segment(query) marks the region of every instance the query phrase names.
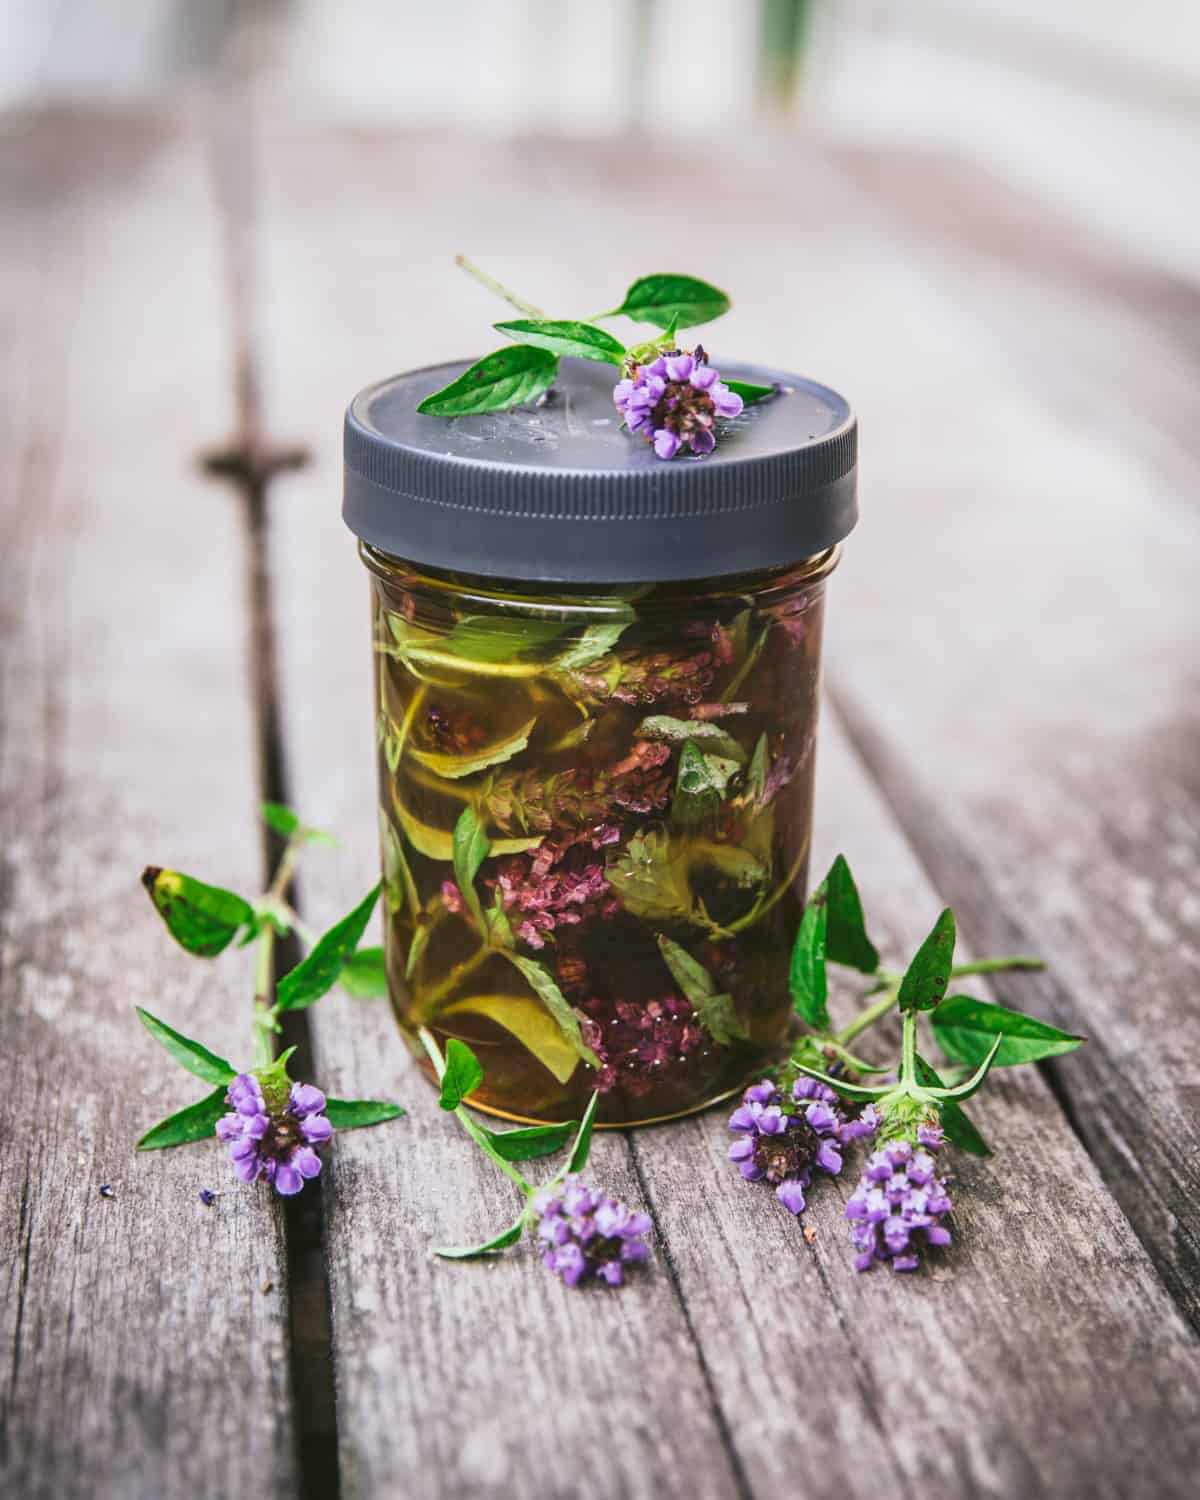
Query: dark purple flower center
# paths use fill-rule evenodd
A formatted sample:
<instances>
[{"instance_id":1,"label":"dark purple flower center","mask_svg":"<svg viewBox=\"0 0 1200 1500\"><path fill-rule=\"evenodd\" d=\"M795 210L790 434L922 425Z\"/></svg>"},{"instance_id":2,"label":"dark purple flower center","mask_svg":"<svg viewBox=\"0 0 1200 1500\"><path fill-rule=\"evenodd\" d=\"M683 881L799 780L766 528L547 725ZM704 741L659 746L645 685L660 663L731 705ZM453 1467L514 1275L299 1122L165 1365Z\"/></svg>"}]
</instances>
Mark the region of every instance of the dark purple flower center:
<instances>
[{"instance_id":1,"label":"dark purple flower center","mask_svg":"<svg viewBox=\"0 0 1200 1500\"><path fill-rule=\"evenodd\" d=\"M260 1154L264 1160L290 1161L292 1153L296 1148L304 1143L300 1119L289 1111L281 1115L270 1116L270 1124L266 1133L259 1144Z\"/></svg>"},{"instance_id":2,"label":"dark purple flower center","mask_svg":"<svg viewBox=\"0 0 1200 1500\"><path fill-rule=\"evenodd\" d=\"M778 1134L757 1136L755 1146L755 1162L769 1182L778 1182L797 1176L812 1165L821 1140L804 1116L789 1116L791 1122L787 1130Z\"/></svg>"}]
</instances>

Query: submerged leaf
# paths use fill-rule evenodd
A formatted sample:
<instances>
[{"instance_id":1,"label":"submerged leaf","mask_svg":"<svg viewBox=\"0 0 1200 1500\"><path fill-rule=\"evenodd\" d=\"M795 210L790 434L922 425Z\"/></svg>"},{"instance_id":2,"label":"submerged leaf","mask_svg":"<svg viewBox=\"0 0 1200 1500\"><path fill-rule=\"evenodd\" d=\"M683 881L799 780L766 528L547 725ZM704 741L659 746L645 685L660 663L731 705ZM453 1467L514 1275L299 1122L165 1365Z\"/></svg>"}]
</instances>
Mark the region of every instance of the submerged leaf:
<instances>
[{"instance_id":1,"label":"submerged leaf","mask_svg":"<svg viewBox=\"0 0 1200 1500\"><path fill-rule=\"evenodd\" d=\"M599 1068L600 1062L594 1051L583 1041L579 1019L549 972L538 962L506 949L500 949L504 956L520 971L556 1022L568 1044L577 1056L593 1067Z\"/></svg>"},{"instance_id":2,"label":"submerged leaf","mask_svg":"<svg viewBox=\"0 0 1200 1500\"><path fill-rule=\"evenodd\" d=\"M414 750L410 752L412 759L437 775L450 780L460 779L492 766L504 763L525 749L537 721L535 716L512 734L473 751L458 755L442 752Z\"/></svg>"},{"instance_id":3,"label":"submerged leaf","mask_svg":"<svg viewBox=\"0 0 1200 1500\"><path fill-rule=\"evenodd\" d=\"M704 751L733 760L740 766L746 763L746 753L738 741L717 723L704 720L682 720L666 715L655 715L644 718L635 731L636 737L673 743L694 742Z\"/></svg>"},{"instance_id":4,"label":"submerged leaf","mask_svg":"<svg viewBox=\"0 0 1200 1500\"><path fill-rule=\"evenodd\" d=\"M482 1015L507 1031L541 1063L560 1084L567 1084L581 1061L577 1050L567 1039L558 1023L541 1002L528 995L484 994L453 1002L441 1011L443 1017L462 1014Z\"/></svg>"},{"instance_id":5,"label":"submerged leaf","mask_svg":"<svg viewBox=\"0 0 1200 1500\"><path fill-rule=\"evenodd\" d=\"M453 861L456 880L463 900L470 911L480 932L484 933L486 929L478 893L475 887L476 876L490 849L489 841L473 808L469 807L463 810L456 823L453 838Z\"/></svg>"},{"instance_id":6,"label":"submerged leaf","mask_svg":"<svg viewBox=\"0 0 1200 1500\"><path fill-rule=\"evenodd\" d=\"M441 862L451 862L454 857L453 833L423 823L408 811L399 795L398 789L393 789L393 805L403 833L415 850L426 857ZM493 855L520 853L537 848L543 841L543 835L528 837L491 839L490 848Z\"/></svg>"},{"instance_id":7,"label":"submerged leaf","mask_svg":"<svg viewBox=\"0 0 1200 1500\"><path fill-rule=\"evenodd\" d=\"M731 778L739 772L739 766L736 761L700 750L695 740L690 739L684 743L680 754L675 791L670 810L670 821L682 827L693 827L712 819L719 811Z\"/></svg>"},{"instance_id":8,"label":"submerged leaf","mask_svg":"<svg viewBox=\"0 0 1200 1500\"><path fill-rule=\"evenodd\" d=\"M628 607L626 617L597 623L587 627L576 641L552 661L550 669L561 672L577 671L610 652L635 617L633 609Z\"/></svg>"},{"instance_id":9,"label":"submerged leaf","mask_svg":"<svg viewBox=\"0 0 1200 1500\"><path fill-rule=\"evenodd\" d=\"M737 1012L733 997L726 993L718 993L716 985L708 971L679 944L660 933L657 940L664 959L676 982L695 1009L704 1028L718 1045L727 1046L748 1039L748 1034Z\"/></svg>"}]
</instances>

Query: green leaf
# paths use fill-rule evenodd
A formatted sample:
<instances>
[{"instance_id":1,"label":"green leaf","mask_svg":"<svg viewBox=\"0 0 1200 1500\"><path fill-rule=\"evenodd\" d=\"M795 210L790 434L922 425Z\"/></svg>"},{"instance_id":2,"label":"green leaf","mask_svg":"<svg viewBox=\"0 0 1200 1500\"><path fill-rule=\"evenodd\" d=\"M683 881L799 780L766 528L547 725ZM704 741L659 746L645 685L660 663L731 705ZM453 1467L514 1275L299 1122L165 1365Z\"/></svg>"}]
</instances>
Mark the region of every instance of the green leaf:
<instances>
[{"instance_id":1,"label":"green leaf","mask_svg":"<svg viewBox=\"0 0 1200 1500\"><path fill-rule=\"evenodd\" d=\"M481 866L488 855L490 847L489 841L473 808L468 807L463 810L456 823L453 835L453 862L456 879L462 898L472 915L481 934L487 931L480 901L474 882Z\"/></svg>"},{"instance_id":2,"label":"green leaf","mask_svg":"<svg viewBox=\"0 0 1200 1500\"><path fill-rule=\"evenodd\" d=\"M342 986L353 998L364 999L382 998L388 995L388 986L384 948L376 946L359 949L345 960L339 978Z\"/></svg>"},{"instance_id":3,"label":"green leaf","mask_svg":"<svg viewBox=\"0 0 1200 1500\"><path fill-rule=\"evenodd\" d=\"M364 1100L344 1100L327 1098L325 1112L332 1126L338 1130L360 1128L382 1123L405 1116L407 1112L402 1106L386 1101Z\"/></svg>"},{"instance_id":4,"label":"green leaf","mask_svg":"<svg viewBox=\"0 0 1200 1500\"><path fill-rule=\"evenodd\" d=\"M593 1050L584 1043L578 1017L548 971L535 961L506 949L501 949L502 954L520 971L556 1022L564 1038L577 1056L595 1068L599 1068L601 1062Z\"/></svg>"},{"instance_id":5,"label":"green leaf","mask_svg":"<svg viewBox=\"0 0 1200 1500\"><path fill-rule=\"evenodd\" d=\"M456 780L473 774L483 769L504 763L525 749L537 721L536 716L513 733L471 752L458 755L441 752L414 750L410 752L412 759L442 778Z\"/></svg>"},{"instance_id":6,"label":"green leaf","mask_svg":"<svg viewBox=\"0 0 1200 1500\"><path fill-rule=\"evenodd\" d=\"M953 1101L947 1100L940 1103L940 1119L947 1138L961 1150L981 1157L991 1155L991 1150L977 1128L960 1106ZM918 1053L915 1057L917 1082L927 1088L940 1088L944 1086L941 1077Z\"/></svg>"},{"instance_id":7,"label":"green leaf","mask_svg":"<svg viewBox=\"0 0 1200 1500\"><path fill-rule=\"evenodd\" d=\"M160 1149L192 1143L212 1137L218 1120L227 1112L226 1089L223 1083L209 1095L158 1123L144 1134L137 1143L137 1150Z\"/></svg>"},{"instance_id":8,"label":"green leaf","mask_svg":"<svg viewBox=\"0 0 1200 1500\"><path fill-rule=\"evenodd\" d=\"M354 910L323 934L314 948L302 961L280 979L276 992L277 1005L282 1012L308 1007L323 996L337 983L347 961L356 951L377 903L382 887L381 882L376 884Z\"/></svg>"},{"instance_id":9,"label":"green leaf","mask_svg":"<svg viewBox=\"0 0 1200 1500\"><path fill-rule=\"evenodd\" d=\"M517 1242L523 1234L526 1222L525 1214L513 1225L499 1234L491 1240L475 1247L459 1248L435 1248L432 1253L441 1258L456 1260L465 1260L479 1257L494 1253L509 1247Z\"/></svg>"},{"instance_id":10,"label":"green leaf","mask_svg":"<svg viewBox=\"0 0 1200 1500\"><path fill-rule=\"evenodd\" d=\"M594 1120L600 1096L598 1090L593 1092L573 1143L566 1170L568 1174L581 1172L586 1166L590 1152Z\"/></svg>"},{"instance_id":11,"label":"green leaf","mask_svg":"<svg viewBox=\"0 0 1200 1500\"><path fill-rule=\"evenodd\" d=\"M463 617L447 635L429 637L443 653L477 663L503 663L534 651L566 634L572 627L572 621L562 618L496 616L481 615Z\"/></svg>"},{"instance_id":12,"label":"green leaf","mask_svg":"<svg viewBox=\"0 0 1200 1500\"><path fill-rule=\"evenodd\" d=\"M561 1085L567 1083L579 1066L580 1054L564 1034L557 1021L540 1001L529 995L484 994L456 1001L444 1008L441 1015L472 1014L482 1015L507 1031L543 1065Z\"/></svg>"},{"instance_id":13,"label":"green leaf","mask_svg":"<svg viewBox=\"0 0 1200 1500\"><path fill-rule=\"evenodd\" d=\"M378 815L384 883L384 896L387 913L395 917L407 907L415 919L420 907L420 898L404 852L402 842L385 810L381 808Z\"/></svg>"},{"instance_id":14,"label":"green leaf","mask_svg":"<svg viewBox=\"0 0 1200 1500\"><path fill-rule=\"evenodd\" d=\"M955 1087L936 1092L933 1096L939 1100L966 1100L979 1090L994 1062L1003 1040L1003 1036L997 1036L984 1059L971 1078Z\"/></svg>"},{"instance_id":15,"label":"green leaf","mask_svg":"<svg viewBox=\"0 0 1200 1500\"><path fill-rule=\"evenodd\" d=\"M487 941L495 947L511 948L515 946L515 937L510 920L504 906L504 894L498 884L495 888L492 905L484 913Z\"/></svg>"},{"instance_id":16,"label":"green leaf","mask_svg":"<svg viewBox=\"0 0 1200 1500\"><path fill-rule=\"evenodd\" d=\"M690 920L693 901L688 875L687 851L679 847L662 831L652 830L647 832L637 832L617 854L607 871L609 881L616 889L626 909L635 916L652 921Z\"/></svg>"},{"instance_id":17,"label":"green leaf","mask_svg":"<svg viewBox=\"0 0 1200 1500\"><path fill-rule=\"evenodd\" d=\"M485 356L442 389L427 396L418 404L417 411L438 416L451 417L502 410L532 401L551 386L557 370L558 358L546 350L526 344L507 347Z\"/></svg>"},{"instance_id":18,"label":"green leaf","mask_svg":"<svg viewBox=\"0 0 1200 1500\"><path fill-rule=\"evenodd\" d=\"M941 913L929 935L922 944L903 977L898 994L898 1006L902 1012L934 1009L943 998L950 976L956 937L953 913L948 907Z\"/></svg>"},{"instance_id":19,"label":"green leaf","mask_svg":"<svg viewBox=\"0 0 1200 1500\"><path fill-rule=\"evenodd\" d=\"M827 911L826 960L830 962L854 968L867 975L878 971L880 960L878 952L867 936L860 897L848 864L843 855L839 854L832 865L824 883Z\"/></svg>"},{"instance_id":20,"label":"green leaf","mask_svg":"<svg viewBox=\"0 0 1200 1500\"><path fill-rule=\"evenodd\" d=\"M761 802L765 791L768 768L768 752L767 737L764 732L757 741L745 777L745 784L742 798L754 806Z\"/></svg>"},{"instance_id":21,"label":"green leaf","mask_svg":"<svg viewBox=\"0 0 1200 1500\"><path fill-rule=\"evenodd\" d=\"M828 911L824 884L821 884L806 906L792 952L789 981L794 1010L806 1024L816 1030L827 1031L830 1024L827 1006L827 987L826 958Z\"/></svg>"},{"instance_id":22,"label":"green leaf","mask_svg":"<svg viewBox=\"0 0 1200 1500\"><path fill-rule=\"evenodd\" d=\"M733 760L740 766L746 763L746 753L738 741L715 722L702 720L682 720L665 715L653 715L642 720L635 730L635 735L640 738L678 743L693 742L704 751Z\"/></svg>"},{"instance_id":23,"label":"green leaf","mask_svg":"<svg viewBox=\"0 0 1200 1500\"><path fill-rule=\"evenodd\" d=\"M417 819L405 806L397 790L393 788L393 805L402 830L408 841L416 851L435 861L448 862L454 859L454 840L451 832L433 827ZM498 838L490 840L490 852L495 855L527 852L543 843L544 834L530 837L510 838Z\"/></svg>"},{"instance_id":24,"label":"green leaf","mask_svg":"<svg viewBox=\"0 0 1200 1500\"><path fill-rule=\"evenodd\" d=\"M693 738L684 742L680 755L675 789L670 808L670 821L682 827L694 827L713 818L719 811L731 779L739 770L738 762L728 758L704 752Z\"/></svg>"},{"instance_id":25,"label":"green leaf","mask_svg":"<svg viewBox=\"0 0 1200 1500\"><path fill-rule=\"evenodd\" d=\"M439 1102L441 1109L449 1111L455 1111L482 1082L484 1077L483 1069L476 1056L469 1046L456 1038L449 1038L445 1052L445 1067L442 1075Z\"/></svg>"},{"instance_id":26,"label":"green leaf","mask_svg":"<svg viewBox=\"0 0 1200 1500\"><path fill-rule=\"evenodd\" d=\"M516 1162L539 1158L553 1154L562 1149L577 1130L579 1122L569 1121L561 1124L541 1125L501 1132L483 1129L484 1134L495 1151L507 1161Z\"/></svg>"},{"instance_id":27,"label":"green leaf","mask_svg":"<svg viewBox=\"0 0 1200 1500\"><path fill-rule=\"evenodd\" d=\"M866 1101L874 1101L880 1099L893 1090L892 1086L877 1087L851 1084L843 1079L834 1077L819 1069L801 1062L794 1062L796 1070L823 1083L842 1096L853 1100Z\"/></svg>"},{"instance_id":28,"label":"green leaf","mask_svg":"<svg viewBox=\"0 0 1200 1500\"><path fill-rule=\"evenodd\" d=\"M572 672L577 671L610 652L634 618L634 611L630 608L626 617L598 623L588 626L577 640L551 662L551 669L560 672Z\"/></svg>"},{"instance_id":29,"label":"green leaf","mask_svg":"<svg viewBox=\"0 0 1200 1500\"><path fill-rule=\"evenodd\" d=\"M543 320L519 319L494 325L497 331L523 343L547 350L559 356L568 355L620 366L626 354L625 346L605 330L585 322L573 320Z\"/></svg>"},{"instance_id":30,"label":"green leaf","mask_svg":"<svg viewBox=\"0 0 1200 1500\"><path fill-rule=\"evenodd\" d=\"M695 1008L704 1028L718 1045L728 1046L748 1039L748 1034L737 1013L733 998L730 994L717 992L717 987L708 971L683 947L661 933L657 939L661 953L676 983Z\"/></svg>"},{"instance_id":31,"label":"green leaf","mask_svg":"<svg viewBox=\"0 0 1200 1500\"><path fill-rule=\"evenodd\" d=\"M223 951L243 927L253 927L255 917L253 907L236 893L206 884L179 872L148 866L142 876L142 882L171 934L185 950L197 956L212 957Z\"/></svg>"},{"instance_id":32,"label":"green leaf","mask_svg":"<svg viewBox=\"0 0 1200 1500\"><path fill-rule=\"evenodd\" d=\"M728 297L712 285L697 278L683 275L659 274L640 278L630 286L621 305L603 316L625 315L635 320L666 328L676 319L679 327L693 327L710 321L726 313L731 305Z\"/></svg>"},{"instance_id":33,"label":"green leaf","mask_svg":"<svg viewBox=\"0 0 1200 1500\"><path fill-rule=\"evenodd\" d=\"M732 393L740 395L745 405L752 404L775 394L776 387L759 385L727 378L724 383Z\"/></svg>"},{"instance_id":34,"label":"green leaf","mask_svg":"<svg viewBox=\"0 0 1200 1500\"><path fill-rule=\"evenodd\" d=\"M264 822L274 831L285 838L300 837L304 842L332 844L336 842L333 834L305 825L295 811L284 804L269 801L261 803L260 810Z\"/></svg>"},{"instance_id":35,"label":"green leaf","mask_svg":"<svg viewBox=\"0 0 1200 1500\"><path fill-rule=\"evenodd\" d=\"M953 1061L975 1067L988 1052L992 1038L1003 1032L1003 1043L994 1060L994 1066L1014 1066L1068 1053L1080 1046L1084 1040L1029 1015L967 996L949 996L939 1004L932 1017L934 1035L943 1052Z\"/></svg>"},{"instance_id":36,"label":"green leaf","mask_svg":"<svg viewBox=\"0 0 1200 1500\"><path fill-rule=\"evenodd\" d=\"M210 1051L201 1044L176 1031L141 1007L136 1007L137 1015L149 1032L172 1057L175 1061L192 1074L209 1083L226 1085L237 1076L237 1071L229 1062Z\"/></svg>"}]
</instances>

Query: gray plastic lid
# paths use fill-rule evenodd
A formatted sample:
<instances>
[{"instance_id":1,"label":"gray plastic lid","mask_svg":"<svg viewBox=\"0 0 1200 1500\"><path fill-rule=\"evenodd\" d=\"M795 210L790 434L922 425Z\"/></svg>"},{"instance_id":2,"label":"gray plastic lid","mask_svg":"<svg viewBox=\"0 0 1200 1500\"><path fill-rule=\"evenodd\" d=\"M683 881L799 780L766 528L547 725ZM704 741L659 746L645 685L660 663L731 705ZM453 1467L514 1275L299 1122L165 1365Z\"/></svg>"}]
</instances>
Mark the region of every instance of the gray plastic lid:
<instances>
[{"instance_id":1,"label":"gray plastic lid","mask_svg":"<svg viewBox=\"0 0 1200 1500\"><path fill-rule=\"evenodd\" d=\"M419 369L366 388L350 404L344 426L344 519L352 531L373 547L418 564L497 578L549 582L627 583L717 577L791 564L823 551L845 537L856 523L856 421L845 399L829 388L787 373L713 359L723 377L779 387L778 392L719 425L714 453L660 461L646 441L625 431L612 402L615 367L565 358L549 401L504 412L447 419L416 412L418 402L462 373L469 361Z\"/></svg>"}]
</instances>

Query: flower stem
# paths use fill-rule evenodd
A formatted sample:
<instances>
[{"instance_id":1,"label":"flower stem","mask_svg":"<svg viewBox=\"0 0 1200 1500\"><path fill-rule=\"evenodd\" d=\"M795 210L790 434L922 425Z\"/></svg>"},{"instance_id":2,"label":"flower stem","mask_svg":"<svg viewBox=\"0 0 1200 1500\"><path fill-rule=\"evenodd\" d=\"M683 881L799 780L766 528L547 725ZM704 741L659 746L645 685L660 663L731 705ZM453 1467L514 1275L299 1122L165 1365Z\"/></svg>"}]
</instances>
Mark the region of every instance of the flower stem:
<instances>
[{"instance_id":1,"label":"flower stem","mask_svg":"<svg viewBox=\"0 0 1200 1500\"><path fill-rule=\"evenodd\" d=\"M988 959L954 965L951 970L951 977L958 977L966 975L986 974L1016 970L1031 971L1045 970L1045 963L1039 957L1028 955L1015 955Z\"/></svg>"},{"instance_id":2,"label":"flower stem","mask_svg":"<svg viewBox=\"0 0 1200 1500\"><path fill-rule=\"evenodd\" d=\"M889 1013L896 1003L901 975L890 977L878 1001L867 1007L834 1038L840 1046L845 1047L859 1035Z\"/></svg>"},{"instance_id":3,"label":"flower stem","mask_svg":"<svg viewBox=\"0 0 1200 1500\"><path fill-rule=\"evenodd\" d=\"M493 1163L519 1187L526 1197L531 1196L535 1189L514 1166L495 1151L485 1133L470 1116L464 1105L459 1104L453 1112L466 1133ZM418 1029L418 1035L423 1047L430 1058L439 1082L445 1075L445 1062L436 1041L430 1032L423 1026Z\"/></svg>"},{"instance_id":4,"label":"flower stem","mask_svg":"<svg viewBox=\"0 0 1200 1500\"><path fill-rule=\"evenodd\" d=\"M473 263L465 256L460 254L455 257L456 264L484 286L529 318L540 320L547 316L543 311L514 293Z\"/></svg>"},{"instance_id":5,"label":"flower stem","mask_svg":"<svg viewBox=\"0 0 1200 1500\"><path fill-rule=\"evenodd\" d=\"M909 1010L904 1016L902 1043L902 1054L898 1078L902 1084L911 1082L916 1076L917 1013Z\"/></svg>"},{"instance_id":6,"label":"flower stem","mask_svg":"<svg viewBox=\"0 0 1200 1500\"><path fill-rule=\"evenodd\" d=\"M272 921L268 920L263 923L257 942L254 999L254 1058L256 1069L269 1068L274 1060L273 1032L277 1030L276 1009L272 1001L276 932ZM288 841L263 899L263 904L286 909L285 895L292 880L304 841L293 838Z\"/></svg>"}]
</instances>

